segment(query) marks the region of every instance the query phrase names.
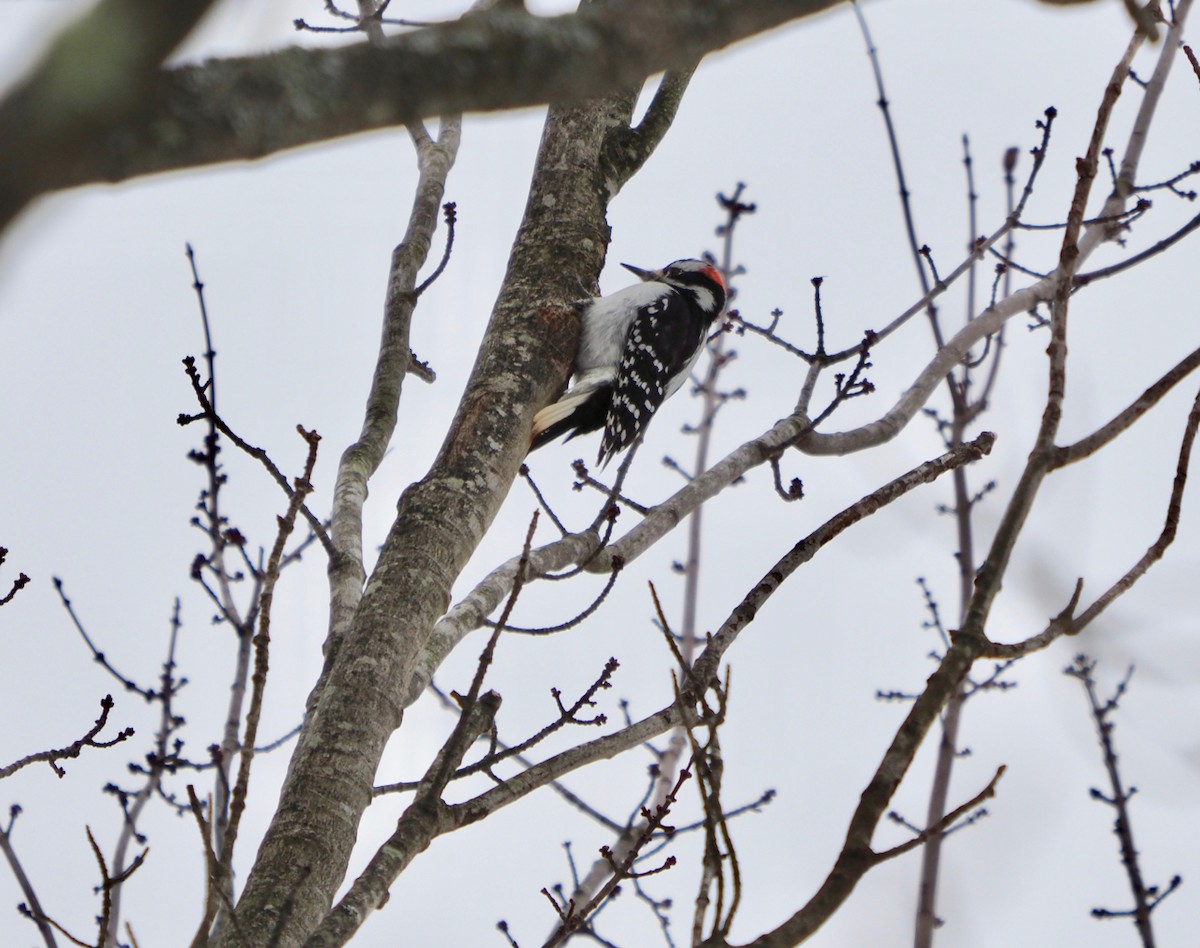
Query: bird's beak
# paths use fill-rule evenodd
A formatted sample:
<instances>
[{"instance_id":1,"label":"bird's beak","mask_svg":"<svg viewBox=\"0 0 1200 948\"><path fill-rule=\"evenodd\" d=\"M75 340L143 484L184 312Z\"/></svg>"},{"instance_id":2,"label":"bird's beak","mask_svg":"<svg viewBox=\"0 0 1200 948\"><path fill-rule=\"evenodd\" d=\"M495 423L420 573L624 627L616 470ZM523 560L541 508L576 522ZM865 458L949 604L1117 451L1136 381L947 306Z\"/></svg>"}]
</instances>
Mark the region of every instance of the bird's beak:
<instances>
[{"instance_id":1,"label":"bird's beak","mask_svg":"<svg viewBox=\"0 0 1200 948\"><path fill-rule=\"evenodd\" d=\"M661 271L653 271L647 270L625 263L621 263L620 265L634 274L644 281L652 281L661 278Z\"/></svg>"}]
</instances>

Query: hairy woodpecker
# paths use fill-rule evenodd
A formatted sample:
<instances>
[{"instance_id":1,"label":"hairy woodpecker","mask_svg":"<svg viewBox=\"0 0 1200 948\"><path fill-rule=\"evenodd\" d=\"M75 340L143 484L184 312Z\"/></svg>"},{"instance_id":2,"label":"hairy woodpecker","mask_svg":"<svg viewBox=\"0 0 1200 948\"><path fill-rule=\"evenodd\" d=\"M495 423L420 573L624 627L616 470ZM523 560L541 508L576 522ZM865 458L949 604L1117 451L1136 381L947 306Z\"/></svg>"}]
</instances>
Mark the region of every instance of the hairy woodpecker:
<instances>
[{"instance_id":1,"label":"hairy woodpecker","mask_svg":"<svg viewBox=\"0 0 1200 948\"><path fill-rule=\"evenodd\" d=\"M712 323L725 307L726 289L719 271L712 265L697 259L682 259L653 272L622 263L644 282L587 302L583 310L580 342L573 369L574 385L556 402L538 412L534 420L530 451L568 432L567 439L604 428L597 463L604 466L616 453L632 444L664 401L682 386L703 350Z\"/></svg>"}]
</instances>

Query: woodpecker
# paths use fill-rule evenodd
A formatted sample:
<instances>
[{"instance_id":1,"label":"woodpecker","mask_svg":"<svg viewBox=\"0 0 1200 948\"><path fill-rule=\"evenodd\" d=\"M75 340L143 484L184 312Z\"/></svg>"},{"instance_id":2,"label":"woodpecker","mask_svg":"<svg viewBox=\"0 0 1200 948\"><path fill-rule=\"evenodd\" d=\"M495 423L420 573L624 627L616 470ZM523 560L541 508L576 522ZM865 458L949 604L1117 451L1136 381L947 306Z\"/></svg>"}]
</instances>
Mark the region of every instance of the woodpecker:
<instances>
[{"instance_id":1,"label":"woodpecker","mask_svg":"<svg viewBox=\"0 0 1200 948\"><path fill-rule=\"evenodd\" d=\"M663 402L683 385L704 348L711 325L724 308L727 294L723 279L715 266L700 260L683 258L653 272L621 263L643 281L610 295L588 301L583 308L580 342L573 369L574 385L556 402L538 412L534 420L530 451L570 432L565 440L603 428L597 463L603 467L614 455L634 442Z\"/></svg>"}]
</instances>

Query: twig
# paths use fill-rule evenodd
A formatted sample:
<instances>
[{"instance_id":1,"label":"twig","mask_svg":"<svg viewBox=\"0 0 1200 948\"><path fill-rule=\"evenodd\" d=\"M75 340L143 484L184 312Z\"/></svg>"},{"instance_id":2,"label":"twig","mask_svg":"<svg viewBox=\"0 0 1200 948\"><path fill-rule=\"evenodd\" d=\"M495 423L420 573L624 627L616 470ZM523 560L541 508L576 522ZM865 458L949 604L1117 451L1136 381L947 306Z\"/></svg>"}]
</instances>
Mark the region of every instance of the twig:
<instances>
[{"instance_id":1,"label":"twig","mask_svg":"<svg viewBox=\"0 0 1200 948\"><path fill-rule=\"evenodd\" d=\"M770 326L760 326L745 319L738 310L731 310L727 315L728 325L739 334L743 334L747 330L762 337L772 344L810 364L817 362L817 354L809 353L787 341L775 332L782 310L774 309L771 314L773 318ZM844 354L842 358L850 358L849 354ZM814 281L822 278L814 278Z\"/></svg>"},{"instance_id":2,"label":"twig","mask_svg":"<svg viewBox=\"0 0 1200 948\"><path fill-rule=\"evenodd\" d=\"M1076 612L1083 588L1083 579L1078 580L1070 603L1040 632L1016 644L987 643L981 655L985 657L1004 659L1018 658L1046 647L1062 634L1077 634L1093 621L1114 601L1126 592L1162 557L1175 538L1180 516L1184 489L1186 485L1192 448L1200 422L1200 392L1198 392L1188 417L1180 448L1173 483L1162 530L1137 562L1081 613Z\"/></svg>"},{"instance_id":3,"label":"twig","mask_svg":"<svg viewBox=\"0 0 1200 948\"><path fill-rule=\"evenodd\" d=\"M212 828L204 816L204 805L199 799L193 785L188 784L186 788L191 812L199 830L204 849L206 873L205 914L199 925L191 943L191 948L206 948L210 929L220 904L219 892L222 890L218 858L214 849Z\"/></svg>"},{"instance_id":4,"label":"twig","mask_svg":"<svg viewBox=\"0 0 1200 948\"><path fill-rule=\"evenodd\" d=\"M145 806L156 795L161 795L174 805L174 798L163 793L162 782L164 774L174 771L183 741L171 740L185 721L174 712L174 696L187 680L177 678L175 655L181 623L181 601L176 597L171 616L167 653L160 676L160 685L156 698L160 706L159 724L154 739L153 751L147 755L147 767L129 768L146 776L143 784L133 796L132 805L123 791L117 791L125 818L112 857L113 872L118 875L126 872L126 855L130 843L135 839L142 844L146 838L137 830L138 821ZM119 888L113 892L106 937L108 943L115 945L119 942L121 892ZM107 790L116 790L110 784Z\"/></svg>"},{"instance_id":5,"label":"twig","mask_svg":"<svg viewBox=\"0 0 1200 948\"><path fill-rule=\"evenodd\" d=\"M595 707L594 698L599 691L611 688L611 679L620 664L615 658L610 658L597 678L569 708L561 703L561 693L556 687L550 691L559 707L559 717L529 738L515 745L498 749L472 764L458 769L451 779L456 779L480 772L489 772L498 763L506 759L517 758L525 752L568 724L591 726L602 726L607 723L607 716L601 713L588 720L579 719L578 714L584 707Z\"/></svg>"},{"instance_id":6,"label":"twig","mask_svg":"<svg viewBox=\"0 0 1200 948\"><path fill-rule=\"evenodd\" d=\"M484 619L508 596L521 568L529 571L521 577L523 581L590 560L597 555L599 538L592 529L572 534L531 551L527 561L521 556L515 556L494 569L436 623L429 643L413 676L413 685L404 698L406 707L421 695L441 662L466 635L483 624Z\"/></svg>"},{"instance_id":7,"label":"twig","mask_svg":"<svg viewBox=\"0 0 1200 948\"><path fill-rule=\"evenodd\" d=\"M443 273L449 261L453 246L456 220L456 203L448 202L442 206L444 219L447 226L447 233L446 242L442 257L433 273L414 290L414 296L419 297Z\"/></svg>"},{"instance_id":8,"label":"twig","mask_svg":"<svg viewBox=\"0 0 1200 948\"><path fill-rule=\"evenodd\" d=\"M1112 110L1128 75L1129 62L1140 45L1140 39L1135 37L1128 46L1124 56L1114 69L1098 110L1086 156L1077 162L1077 181L1059 256L1058 279L1052 299L1051 340L1047 350L1049 365L1048 393L1035 445L994 536L989 552L976 575L972 594L962 622L965 634L981 637L992 605L998 592L1013 549L1042 482L1050 469L1065 391L1066 327L1071 283L1084 251L1081 233L1084 210L1096 173L1097 161Z\"/></svg>"},{"instance_id":9,"label":"twig","mask_svg":"<svg viewBox=\"0 0 1200 948\"><path fill-rule=\"evenodd\" d=\"M576 488L577 490L584 486L591 487L603 493L610 495L616 500L643 516L648 512L648 508L630 499L618 490L614 492L613 488L596 479L591 476L585 463L582 459L576 459L571 466L577 478Z\"/></svg>"},{"instance_id":10,"label":"twig","mask_svg":"<svg viewBox=\"0 0 1200 948\"><path fill-rule=\"evenodd\" d=\"M0 607L10 602L21 589L31 582L31 578L22 571L13 582L9 592L0 599ZM7 548L0 546L0 565L3 564L9 552Z\"/></svg>"},{"instance_id":11,"label":"twig","mask_svg":"<svg viewBox=\"0 0 1200 948\"><path fill-rule=\"evenodd\" d=\"M608 897L620 882L635 875L643 876L660 872L675 865L675 856L670 856L659 868L645 872L635 873L632 867L639 851L660 828L665 830L664 822L684 782L691 777L690 771L686 768L681 771L672 789L654 810L644 809L642 814L645 820L644 828L627 852L618 860L607 846L601 847L601 852L608 861L612 871L608 881L581 907L576 907L575 901L569 901L565 911L560 911L561 923L556 930L544 944L543 948L551 948L564 943L574 932L579 931L601 903Z\"/></svg>"},{"instance_id":12,"label":"twig","mask_svg":"<svg viewBox=\"0 0 1200 948\"><path fill-rule=\"evenodd\" d=\"M1200 366L1200 348L1196 348L1150 386L1125 409L1093 433L1070 445L1057 447L1050 462L1052 470L1080 461L1107 445L1141 418L1181 381Z\"/></svg>"},{"instance_id":13,"label":"twig","mask_svg":"<svg viewBox=\"0 0 1200 948\"><path fill-rule=\"evenodd\" d=\"M897 137L884 87L883 78L878 56L878 51L874 44L864 15L859 4L854 2L853 7L868 52L879 97L877 103L883 115L897 181L909 247L916 267L923 294L928 296L931 288L922 263L923 257L917 236L911 204ZM944 347L944 340L938 320L936 308L931 299L925 307L937 348ZM943 285L942 281L934 280L937 286Z\"/></svg>"},{"instance_id":14,"label":"twig","mask_svg":"<svg viewBox=\"0 0 1200 948\"><path fill-rule=\"evenodd\" d=\"M555 625L543 627L520 627L506 624L503 618L498 622L487 619L483 619L483 625L517 634L532 635L549 635L568 630L577 626L595 613L603 603L611 591L625 563L619 558L614 558L608 580L600 592L590 604L570 619Z\"/></svg>"},{"instance_id":15,"label":"twig","mask_svg":"<svg viewBox=\"0 0 1200 948\"><path fill-rule=\"evenodd\" d=\"M13 847L11 837L16 820L21 812L20 806L15 804L10 807L8 824L0 829L0 850L5 857L26 901L17 908L36 924L46 948L57 948L54 932L43 910L38 896Z\"/></svg>"},{"instance_id":16,"label":"twig","mask_svg":"<svg viewBox=\"0 0 1200 948\"><path fill-rule=\"evenodd\" d=\"M710 638L706 648L693 665L696 684L685 691L685 700L691 700L702 684L714 681L723 655L791 572L813 557L816 552L847 528L919 486L960 464L968 463L990 450L995 436L984 434L974 441L910 471L840 512L799 543L769 570ZM455 827L472 823L571 772L589 761L612 757L682 723L683 718L678 701L673 701L668 706L614 733L582 744L548 759L472 799L450 807L447 818Z\"/></svg>"},{"instance_id":17,"label":"twig","mask_svg":"<svg viewBox=\"0 0 1200 948\"><path fill-rule=\"evenodd\" d=\"M115 703L111 695L107 695L100 702L101 712L92 726L83 736L66 747L38 752L20 759L0 769L0 779L6 778L32 763L47 762L58 777L63 778L67 772L56 763L58 761L78 758L85 747L106 748L123 742L135 734L133 727L124 728L112 740L102 741L96 739L100 732L106 727L109 714Z\"/></svg>"},{"instance_id":18,"label":"twig","mask_svg":"<svg viewBox=\"0 0 1200 948\"><path fill-rule=\"evenodd\" d=\"M1125 692L1133 672L1131 665L1111 697L1103 702L1099 701L1094 673L1097 663L1081 653L1064 673L1077 679L1084 688L1101 747L1111 794L1106 794L1095 788L1091 790L1091 797L1107 804L1115 810L1114 833L1118 836L1122 864L1125 868L1134 901L1134 909L1126 911L1114 911L1096 908L1091 912L1097 918L1133 917L1143 948L1154 948L1155 942L1151 921L1151 912L1182 883L1181 877L1175 876L1166 890L1146 886L1142 875L1138 850L1135 846L1128 804L1137 788L1126 789L1120 774L1113 738L1115 725L1111 718Z\"/></svg>"},{"instance_id":19,"label":"twig","mask_svg":"<svg viewBox=\"0 0 1200 948\"><path fill-rule=\"evenodd\" d=\"M130 678L121 673L108 659L104 651L100 650L89 635L74 609L71 600L66 596L64 582L58 577L53 577L53 584L62 604L73 624L91 653L95 661L123 686L125 690L138 695L147 701L155 700L156 694L152 689L143 688Z\"/></svg>"},{"instance_id":20,"label":"twig","mask_svg":"<svg viewBox=\"0 0 1200 948\"><path fill-rule=\"evenodd\" d=\"M934 838L947 834L952 826L964 815L995 795L996 785L1007 769L1005 765L1000 765L987 785L972 798L944 815L941 819L902 844L873 854L873 861L878 864L910 851Z\"/></svg>"},{"instance_id":21,"label":"twig","mask_svg":"<svg viewBox=\"0 0 1200 948\"><path fill-rule=\"evenodd\" d=\"M237 648L221 740L209 750L216 772L211 820L215 847L221 851L228 826L230 795L230 769L237 747L251 661L253 630L261 592L262 572L249 556L244 535L228 525L228 518L222 514L221 500L227 479L219 461L221 429L218 424L218 382L216 368L216 354L204 291L193 249L189 243L186 248L203 329L208 380L202 387L194 365L188 367L188 374L201 405L211 409L202 415L207 424L202 449L191 452L190 457L204 468L208 484L201 491L197 508L205 518L195 517L192 522L209 538L209 553L196 553L191 575L216 606L218 619L227 623L235 630ZM227 565L226 552L230 545L236 547L253 581L246 608L242 609L233 593L232 583L242 576ZM213 888L220 880L210 875L205 915L219 907ZM224 896L232 898L232 879L226 879ZM206 578L206 572L216 579L216 589L212 588Z\"/></svg>"},{"instance_id":22,"label":"twig","mask_svg":"<svg viewBox=\"0 0 1200 948\"><path fill-rule=\"evenodd\" d=\"M741 882L740 869L728 823L728 817L720 800L724 763L720 753L719 726L724 722L728 689L728 672L725 686L716 690L720 704L716 712L704 706L702 720L708 731L708 741L701 745L692 726L686 729L692 752L693 765L697 774L697 784L704 814L705 846L702 862L702 875L694 907L692 933L693 944L699 944L703 931L703 923L711 902L709 891L715 886L716 894L710 937L724 940L728 935L741 900ZM729 888L731 892L726 905L726 875L722 868L729 864Z\"/></svg>"},{"instance_id":23,"label":"twig","mask_svg":"<svg viewBox=\"0 0 1200 948\"><path fill-rule=\"evenodd\" d=\"M1075 285L1082 287L1098 280L1113 276L1132 268L1166 250L1200 227L1200 213L1182 227L1157 243L1119 263L1075 276Z\"/></svg>"},{"instance_id":24,"label":"twig","mask_svg":"<svg viewBox=\"0 0 1200 948\"><path fill-rule=\"evenodd\" d=\"M195 367L195 357L187 356L182 361L202 411L197 415L180 414L176 420L179 425L184 426L201 419L208 420L214 428L224 435L246 454L259 461L291 500L295 493L285 477L264 449L251 445L238 435L216 412L215 406L210 400L207 389ZM319 538L328 555L333 555L332 543L323 523L303 504L300 509L310 528Z\"/></svg>"},{"instance_id":25,"label":"twig","mask_svg":"<svg viewBox=\"0 0 1200 948\"><path fill-rule=\"evenodd\" d=\"M255 657L250 706L247 712L243 739L240 747L238 776L230 798L229 820L219 855L220 884L213 887L219 891L224 891L232 874L232 860L241 818L245 808L251 767L255 752L255 740L260 719L269 661L270 621L275 589L285 546L305 499L312 490L311 476L315 465L320 437L315 431L308 431L297 425L297 430L309 447L303 473L296 481L286 513L278 519L278 530L265 573L259 611L259 630L254 640Z\"/></svg>"},{"instance_id":26,"label":"twig","mask_svg":"<svg viewBox=\"0 0 1200 948\"><path fill-rule=\"evenodd\" d=\"M569 804L610 831L621 833L623 828L621 824L607 816L585 801L560 782L552 782L549 787ZM411 791L419 787L419 780L380 785L374 788L374 795L379 796L391 793ZM462 709L450 697L432 682L428 690L432 691L444 707L458 713ZM511 747L494 736L490 742L494 752L507 752ZM511 758L525 768L534 766L535 762L522 754L514 754Z\"/></svg>"},{"instance_id":27,"label":"twig","mask_svg":"<svg viewBox=\"0 0 1200 948\"><path fill-rule=\"evenodd\" d=\"M527 464L522 463L518 470L518 474L527 484L537 500L539 505L545 512L563 536L566 536L569 532L554 512L533 478ZM582 460L575 462L582 466Z\"/></svg>"},{"instance_id":28,"label":"twig","mask_svg":"<svg viewBox=\"0 0 1200 948\"><path fill-rule=\"evenodd\" d=\"M371 33L372 28L377 29L383 24L413 27L429 27L438 25L438 22L413 20L401 18L385 18L382 14L389 4L390 0L380 3L373 12L356 14L341 10L330 0L325 0L325 9L332 17L353 21L352 25L341 27L318 26L309 24L302 18L293 19L293 25L296 30L318 33L343 33L364 32Z\"/></svg>"}]
</instances>

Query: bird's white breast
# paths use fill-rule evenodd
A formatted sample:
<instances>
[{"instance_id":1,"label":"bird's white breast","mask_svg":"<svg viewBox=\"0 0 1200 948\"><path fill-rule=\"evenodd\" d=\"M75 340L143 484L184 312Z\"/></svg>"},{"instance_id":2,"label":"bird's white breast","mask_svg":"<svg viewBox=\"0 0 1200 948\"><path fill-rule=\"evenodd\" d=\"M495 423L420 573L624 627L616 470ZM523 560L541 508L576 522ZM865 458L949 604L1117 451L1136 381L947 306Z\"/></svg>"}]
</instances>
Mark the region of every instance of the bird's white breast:
<instances>
[{"instance_id":1,"label":"bird's white breast","mask_svg":"<svg viewBox=\"0 0 1200 948\"><path fill-rule=\"evenodd\" d=\"M615 367L620 361L629 328L639 312L663 303L674 290L664 283L651 281L630 286L610 295L593 301L583 313L580 342L575 369L578 374L605 367Z\"/></svg>"}]
</instances>

